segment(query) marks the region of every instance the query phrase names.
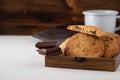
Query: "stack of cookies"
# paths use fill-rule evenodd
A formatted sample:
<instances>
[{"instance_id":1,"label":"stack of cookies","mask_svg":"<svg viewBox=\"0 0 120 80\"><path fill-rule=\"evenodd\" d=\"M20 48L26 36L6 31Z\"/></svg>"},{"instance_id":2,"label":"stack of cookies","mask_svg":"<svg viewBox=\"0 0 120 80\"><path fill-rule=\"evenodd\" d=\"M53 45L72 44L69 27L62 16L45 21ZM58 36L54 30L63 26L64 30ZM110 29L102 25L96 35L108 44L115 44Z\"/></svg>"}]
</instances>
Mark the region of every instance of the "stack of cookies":
<instances>
[{"instance_id":1,"label":"stack of cookies","mask_svg":"<svg viewBox=\"0 0 120 80\"><path fill-rule=\"evenodd\" d=\"M111 58L117 55L120 51L120 36L118 34L107 32L105 32L101 29L95 26L79 25L70 25L66 28L69 30L76 31L77 33L65 40L60 46L60 48L61 48L64 55L66 56L81 57L96 58L102 58L100 57L107 58Z\"/></svg>"}]
</instances>

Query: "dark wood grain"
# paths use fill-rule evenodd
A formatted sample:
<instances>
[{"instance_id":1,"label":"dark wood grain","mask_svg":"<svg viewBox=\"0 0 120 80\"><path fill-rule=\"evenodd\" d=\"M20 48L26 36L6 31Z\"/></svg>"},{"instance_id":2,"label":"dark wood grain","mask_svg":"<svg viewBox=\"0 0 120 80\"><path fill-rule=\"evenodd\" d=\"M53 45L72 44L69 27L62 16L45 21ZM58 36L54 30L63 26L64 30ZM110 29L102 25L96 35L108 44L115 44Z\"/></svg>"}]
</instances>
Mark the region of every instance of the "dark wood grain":
<instances>
[{"instance_id":1,"label":"dark wood grain","mask_svg":"<svg viewBox=\"0 0 120 80\"><path fill-rule=\"evenodd\" d=\"M82 24L84 23L83 14L82 16L82 11L90 9L111 9L118 10L120 13L120 6L119 8L120 0L84 0L0 0L0 34L30 34L30 35L35 33L46 29L55 27L63 25L74 24ZM120 24L120 20L117 20L118 24ZM116 32L119 33L119 32L120 31Z\"/></svg>"},{"instance_id":2,"label":"dark wood grain","mask_svg":"<svg viewBox=\"0 0 120 80\"><path fill-rule=\"evenodd\" d=\"M111 71L115 71L119 65L120 63L120 57L119 59L120 55L120 54L118 55L116 56L118 57L112 58L88 58L76 57L78 58L74 57L62 56L45 56L45 66L48 67L55 67L70 68L85 69L101 70Z\"/></svg>"}]
</instances>

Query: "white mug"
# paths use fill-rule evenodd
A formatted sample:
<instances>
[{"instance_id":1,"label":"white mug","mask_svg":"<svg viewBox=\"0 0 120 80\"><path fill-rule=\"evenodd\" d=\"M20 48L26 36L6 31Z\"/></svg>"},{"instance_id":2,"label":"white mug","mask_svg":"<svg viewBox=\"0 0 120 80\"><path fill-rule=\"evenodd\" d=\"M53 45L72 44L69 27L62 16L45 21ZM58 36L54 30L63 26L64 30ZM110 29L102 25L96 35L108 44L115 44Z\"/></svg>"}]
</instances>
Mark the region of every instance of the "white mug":
<instances>
[{"instance_id":1,"label":"white mug","mask_svg":"<svg viewBox=\"0 0 120 80\"><path fill-rule=\"evenodd\" d=\"M106 32L115 32L116 24L116 19L119 18L120 18L120 16L118 16L116 15L120 12L113 10L85 10L87 11L83 11L84 16L85 14L84 19L85 25L90 25L97 26L104 30Z\"/></svg>"}]
</instances>

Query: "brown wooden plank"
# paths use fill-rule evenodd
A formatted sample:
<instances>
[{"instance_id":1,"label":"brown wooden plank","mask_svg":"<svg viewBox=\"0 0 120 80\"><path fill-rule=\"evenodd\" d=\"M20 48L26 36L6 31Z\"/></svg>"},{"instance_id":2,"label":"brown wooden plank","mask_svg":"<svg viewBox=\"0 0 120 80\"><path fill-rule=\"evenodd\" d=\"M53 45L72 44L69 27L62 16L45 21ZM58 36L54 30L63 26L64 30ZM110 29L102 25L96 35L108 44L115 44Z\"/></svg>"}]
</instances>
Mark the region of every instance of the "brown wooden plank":
<instances>
[{"instance_id":1,"label":"brown wooden plank","mask_svg":"<svg viewBox=\"0 0 120 80\"><path fill-rule=\"evenodd\" d=\"M79 14L77 18L77 16L74 17L76 17L75 19L70 16L71 15L69 12L69 15L64 14L66 15L64 18L64 15L60 13L57 13L55 14L60 16L53 16L55 15L51 12L49 13L45 12L37 13L31 12L26 14L26 16L23 15L25 14L20 14L20 11L19 14L16 15L11 13L12 14L6 15L3 16L5 17L1 17L0 22L0 34L23 34L21 33L26 34L33 34L39 32L39 31L54 27L58 27L63 25L64 26L70 24L84 24L82 23L78 20L77 20L79 16ZM23 30L24 28L26 31L25 33ZM43 16L38 16L41 14Z\"/></svg>"},{"instance_id":2,"label":"brown wooden plank","mask_svg":"<svg viewBox=\"0 0 120 80\"><path fill-rule=\"evenodd\" d=\"M116 69L119 67L120 63L120 53L114 57L115 61Z\"/></svg>"},{"instance_id":3,"label":"brown wooden plank","mask_svg":"<svg viewBox=\"0 0 120 80\"><path fill-rule=\"evenodd\" d=\"M115 63L115 59L111 59L105 58L107 59L103 58L97 59L87 58L83 58L83 61L77 61L76 62L75 57L71 57L61 56L46 56L45 59L45 66L48 67L60 67L69 68L73 68L88 69L102 70L115 71L116 70Z\"/></svg>"},{"instance_id":4,"label":"brown wooden plank","mask_svg":"<svg viewBox=\"0 0 120 80\"><path fill-rule=\"evenodd\" d=\"M119 8L120 0L91 0L93 1L89 0L33 0L0 0L0 28L1 30L0 34L32 34L45 29L57 26L69 24L83 24L83 17L82 12L83 10L94 9L112 9L120 11L120 6ZM26 31L25 33L23 30L23 26ZM119 24L120 22L120 20L116 20L118 21ZM22 26L22 28L17 27L19 26ZM117 33L120 33L118 30ZM6 30L9 29L10 27L10 30ZM33 28L34 25L34 30ZM36 26L38 27L35 27Z\"/></svg>"},{"instance_id":5,"label":"brown wooden plank","mask_svg":"<svg viewBox=\"0 0 120 80\"><path fill-rule=\"evenodd\" d=\"M65 0L60 1L58 0L33 0L35 1L31 0L13 0L15 1L7 0L1 0L0 2L1 6L0 4L0 10L3 11L14 11L12 12L17 11L26 11L24 10L29 11L57 11L55 10L60 11L62 10L63 12L63 10L66 11L63 9L67 8L66 5Z\"/></svg>"},{"instance_id":6,"label":"brown wooden plank","mask_svg":"<svg viewBox=\"0 0 120 80\"><path fill-rule=\"evenodd\" d=\"M91 0L93 1L89 0L59 0L61 1L57 0L33 0L35 1L31 0L13 0L15 1L11 0L0 0L0 10L5 11L18 11L22 10L23 12L23 10L32 11L64 11L68 8L72 8L73 9L75 8L80 11L76 11L79 12L80 12L84 10L91 9L114 9L120 11L119 4L120 4L120 0L98 0L100 1L96 0Z\"/></svg>"}]
</instances>

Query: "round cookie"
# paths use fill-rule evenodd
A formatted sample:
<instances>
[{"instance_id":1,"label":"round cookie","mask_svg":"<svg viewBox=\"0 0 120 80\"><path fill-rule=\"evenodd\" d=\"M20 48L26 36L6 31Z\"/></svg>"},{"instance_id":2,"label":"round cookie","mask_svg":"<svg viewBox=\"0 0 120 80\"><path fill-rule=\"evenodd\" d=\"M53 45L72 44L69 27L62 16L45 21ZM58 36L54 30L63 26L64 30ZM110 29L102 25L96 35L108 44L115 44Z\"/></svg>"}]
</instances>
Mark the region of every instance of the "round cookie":
<instances>
[{"instance_id":1,"label":"round cookie","mask_svg":"<svg viewBox=\"0 0 120 80\"><path fill-rule=\"evenodd\" d=\"M104 35L105 35L103 30L98 27L94 26L86 25L70 25L66 28L69 30L75 31L87 34L99 37L104 37Z\"/></svg>"},{"instance_id":2,"label":"round cookie","mask_svg":"<svg viewBox=\"0 0 120 80\"><path fill-rule=\"evenodd\" d=\"M104 44L104 49L105 47L104 52L104 56L103 57L107 58L111 58L118 54L120 50L119 49L118 41L117 38L117 34L112 33L108 32L105 33Z\"/></svg>"},{"instance_id":3,"label":"round cookie","mask_svg":"<svg viewBox=\"0 0 120 80\"><path fill-rule=\"evenodd\" d=\"M79 33L75 34L71 37L67 43L65 50L65 55L67 56L82 57L95 58L99 58L103 56L104 50L104 44L102 39L97 37L82 33Z\"/></svg>"},{"instance_id":4,"label":"round cookie","mask_svg":"<svg viewBox=\"0 0 120 80\"><path fill-rule=\"evenodd\" d=\"M118 34L112 33L110 34L114 34L113 35L117 40L119 47L119 51L120 49L120 35Z\"/></svg>"},{"instance_id":5,"label":"round cookie","mask_svg":"<svg viewBox=\"0 0 120 80\"><path fill-rule=\"evenodd\" d=\"M119 52L120 50L120 35L117 40L118 42L119 48Z\"/></svg>"},{"instance_id":6,"label":"round cookie","mask_svg":"<svg viewBox=\"0 0 120 80\"><path fill-rule=\"evenodd\" d=\"M64 56L64 51L68 42L70 38L68 38L62 42L59 46L61 49Z\"/></svg>"}]
</instances>

